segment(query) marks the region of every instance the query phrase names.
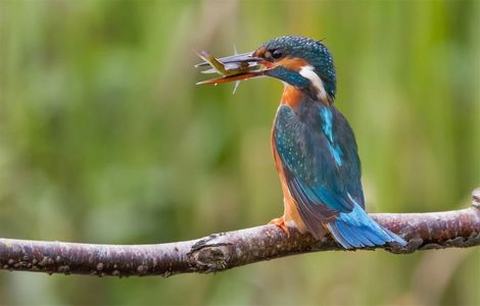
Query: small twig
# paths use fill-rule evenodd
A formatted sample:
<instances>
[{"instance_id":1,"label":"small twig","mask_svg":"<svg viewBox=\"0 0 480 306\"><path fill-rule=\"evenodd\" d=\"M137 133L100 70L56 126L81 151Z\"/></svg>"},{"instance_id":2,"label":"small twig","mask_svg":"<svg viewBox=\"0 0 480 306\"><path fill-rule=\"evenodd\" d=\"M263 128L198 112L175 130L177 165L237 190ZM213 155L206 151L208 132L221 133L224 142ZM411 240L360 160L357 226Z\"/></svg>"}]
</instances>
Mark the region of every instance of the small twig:
<instances>
[{"instance_id":1,"label":"small twig","mask_svg":"<svg viewBox=\"0 0 480 306\"><path fill-rule=\"evenodd\" d=\"M220 271L260 261L291 255L317 251L344 250L328 236L316 242L310 234L302 234L292 229L289 238L274 225L264 225L256 227L224 233L214 234L200 239L182 242L148 245L104 245L6 239L0 239L0 269L15 271L30 271L71 274L85 274L101 276L129 276L160 275L166 277L174 274L196 272L208 273ZM372 214L373 218L387 228L397 233L409 242L405 248L387 247L386 250L395 253L409 253L419 250L455 247L470 247L480 245L480 187L472 193L473 207L455 211L424 213L386 214Z\"/></svg>"}]
</instances>

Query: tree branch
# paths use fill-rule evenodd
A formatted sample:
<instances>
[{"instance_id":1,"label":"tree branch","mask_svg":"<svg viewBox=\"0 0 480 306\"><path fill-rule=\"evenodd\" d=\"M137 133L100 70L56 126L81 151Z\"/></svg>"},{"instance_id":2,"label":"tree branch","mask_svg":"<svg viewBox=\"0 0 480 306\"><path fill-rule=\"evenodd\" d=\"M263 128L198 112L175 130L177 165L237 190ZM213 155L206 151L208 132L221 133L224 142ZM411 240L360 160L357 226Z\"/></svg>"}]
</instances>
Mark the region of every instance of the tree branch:
<instances>
[{"instance_id":1,"label":"tree branch","mask_svg":"<svg viewBox=\"0 0 480 306\"><path fill-rule=\"evenodd\" d=\"M251 228L211 235L197 240L160 244L144 245L104 245L7 239L0 238L0 269L15 271L33 271L50 273L81 274L104 276L130 276L159 275L166 277L174 274L196 272L206 273L220 271L252 263L290 255L319 251L343 250L329 235L316 242L310 234L301 234L292 228L289 238L274 225L264 225ZM379 214L371 215L380 224L397 233L409 242L405 248L387 247L386 250L395 253L409 253L420 250L456 247L468 247L480 245L480 187L472 193L473 204L471 208L454 211L425 213Z\"/></svg>"}]
</instances>

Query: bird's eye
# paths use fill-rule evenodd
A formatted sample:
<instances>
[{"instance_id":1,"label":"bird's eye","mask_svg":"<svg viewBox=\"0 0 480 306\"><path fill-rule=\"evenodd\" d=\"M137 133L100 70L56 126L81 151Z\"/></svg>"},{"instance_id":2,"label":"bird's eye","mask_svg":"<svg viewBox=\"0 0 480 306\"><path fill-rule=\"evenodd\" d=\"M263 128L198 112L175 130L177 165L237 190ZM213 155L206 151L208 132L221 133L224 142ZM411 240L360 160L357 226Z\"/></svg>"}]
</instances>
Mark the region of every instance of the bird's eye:
<instances>
[{"instance_id":1,"label":"bird's eye","mask_svg":"<svg viewBox=\"0 0 480 306\"><path fill-rule=\"evenodd\" d=\"M265 52L264 57L270 61L273 61L279 59L283 56L283 52L279 49L270 49Z\"/></svg>"},{"instance_id":2,"label":"bird's eye","mask_svg":"<svg viewBox=\"0 0 480 306\"><path fill-rule=\"evenodd\" d=\"M282 51L278 49L274 49L276 50L271 51L271 54L272 58L277 59L281 58L283 55Z\"/></svg>"}]
</instances>

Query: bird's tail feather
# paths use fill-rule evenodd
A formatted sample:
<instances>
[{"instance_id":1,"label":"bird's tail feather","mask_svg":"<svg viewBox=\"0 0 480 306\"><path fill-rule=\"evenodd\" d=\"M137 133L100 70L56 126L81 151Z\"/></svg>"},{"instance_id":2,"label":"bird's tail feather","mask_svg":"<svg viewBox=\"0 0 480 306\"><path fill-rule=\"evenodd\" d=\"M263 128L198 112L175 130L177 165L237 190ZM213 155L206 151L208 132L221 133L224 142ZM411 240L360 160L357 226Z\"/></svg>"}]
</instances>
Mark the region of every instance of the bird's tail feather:
<instances>
[{"instance_id":1,"label":"bird's tail feather","mask_svg":"<svg viewBox=\"0 0 480 306\"><path fill-rule=\"evenodd\" d=\"M381 246L390 243L396 243L402 246L406 245L405 240L389 230L382 227L378 224L357 204L355 204L354 209L348 213L340 213L337 218L337 219L327 224L327 227L337 242L347 249L355 248Z\"/></svg>"}]
</instances>

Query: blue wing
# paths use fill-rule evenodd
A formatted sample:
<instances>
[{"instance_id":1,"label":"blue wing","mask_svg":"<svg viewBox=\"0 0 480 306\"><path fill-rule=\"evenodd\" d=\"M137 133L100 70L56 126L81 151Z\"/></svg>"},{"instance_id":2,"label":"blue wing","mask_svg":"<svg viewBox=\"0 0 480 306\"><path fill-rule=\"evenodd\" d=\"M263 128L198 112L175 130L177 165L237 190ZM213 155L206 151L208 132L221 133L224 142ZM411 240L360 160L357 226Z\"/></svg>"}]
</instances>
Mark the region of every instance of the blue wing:
<instances>
[{"instance_id":1,"label":"blue wing","mask_svg":"<svg viewBox=\"0 0 480 306\"><path fill-rule=\"evenodd\" d=\"M364 211L364 200L361 182L361 176L360 163L357 152L357 147L351 127L341 113L333 107L307 101L296 112L287 105L280 105L277 114L273 133L275 147L281 160L289 190L297 203L299 212L308 230L315 235L319 232L319 228L323 223L345 248L378 245L393 241L404 242L399 237L375 223Z\"/></svg>"},{"instance_id":2,"label":"blue wing","mask_svg":"<svg viewBox=\"0 0 480 306\"><path fill-rule=\"evenodd\" d=\"M357 146L351 129L341 114L333 107L327 107L320 105L312 105L313 109L304 110L305 115L298 115L289 106L283 105L278 109L274 131L274 139L277 150L286 171L287 179L292 190L297 195L296 199L307 205L313 206L317 205L322 206L333 214L352 211L354 202L363 207L364 201L360 179L360 163L357 152Z\"/></svg>"}]
</instances>

